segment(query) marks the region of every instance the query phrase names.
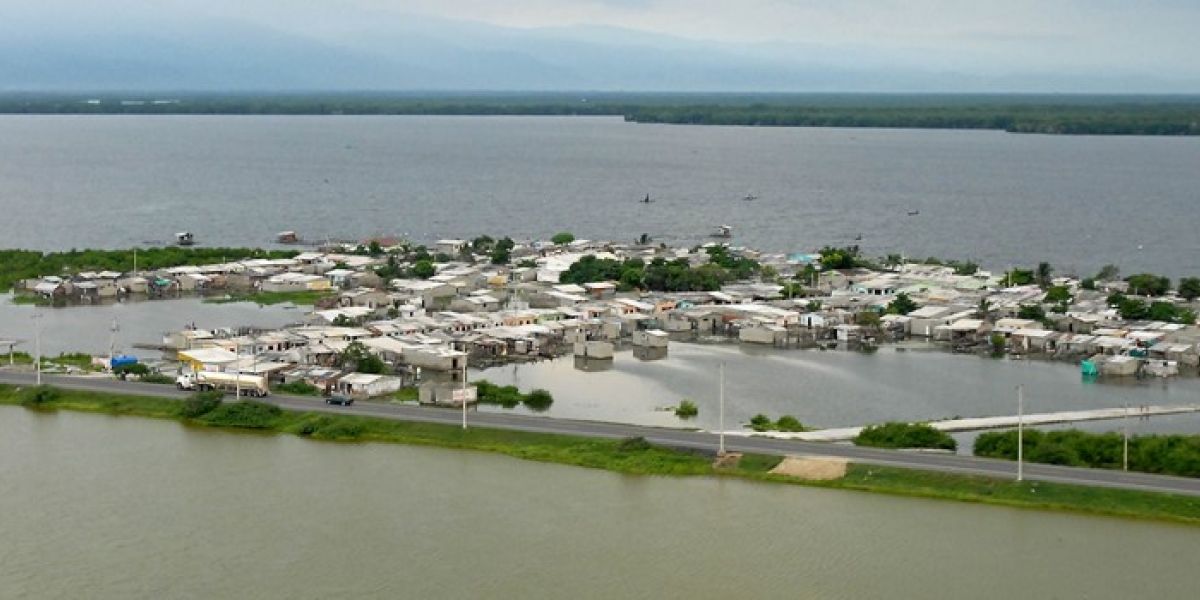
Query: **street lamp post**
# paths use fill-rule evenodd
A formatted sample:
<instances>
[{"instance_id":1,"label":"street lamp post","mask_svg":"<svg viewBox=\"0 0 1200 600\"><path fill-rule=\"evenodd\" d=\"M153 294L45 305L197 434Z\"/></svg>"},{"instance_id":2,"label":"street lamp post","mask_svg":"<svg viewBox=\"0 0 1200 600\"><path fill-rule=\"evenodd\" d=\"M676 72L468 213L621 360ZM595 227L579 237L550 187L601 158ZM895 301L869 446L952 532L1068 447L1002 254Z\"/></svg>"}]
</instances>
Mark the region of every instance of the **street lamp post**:
<instances>
[{"instance_id":1,"label":"street lamp post","mask_svg":"<svg viewBox=\"0 0 1200 600\"><path fill-rule=\"evenodd\" d=\"M32 316L35 327L35 357L36 383L39 387L42 383L41 351L40 338L40 331L41 329L40 322L43 316L41 312L35 312Z\"/></svg>"},{"instance_id":2,"label":"street lamp post","mask_svg":"<svg viewBox=\"0 0 1200 600\"><path fill-rule=\"evenodd\" d=\"M1127 401L1124 406L1123 421L1123 456L1122 465L1123 471L1128 471L1129 432L1128 420L1129 406Z\"/></svg>"},{"instance_id":3,"label":"street lamp post","mask_svg":"<svg viewBox=\"0 0 1200 600\"><path fill-rule=\"evenodd\" d=\"M1017 460L1018 464L1017 477L1017 481L1023 481L1023 385L1017 385L1018 397L1018 437Z\"/></svg>"},{"instance_id":4,"label":"street lamp post","mask_svg":"<svg viewBox=\"0 0 1200 600\"><path fill-rule=\"evenodd\" d=\"M719 445L718 456L725 456L725 435L724 416L725 394L725 363L721 362L719 366Z\"/></svg>"},{"instance_id":5,"label":"street lamp post","mask_svg":"<svg viewBox=\"0 0 1200 600\"><path fill-rule=\"evenodd\" d=\"M465 432L467 428L467 362L464 357L462 373L461 390L462 418L462 428Z\"/></svg>"}]
</instances>

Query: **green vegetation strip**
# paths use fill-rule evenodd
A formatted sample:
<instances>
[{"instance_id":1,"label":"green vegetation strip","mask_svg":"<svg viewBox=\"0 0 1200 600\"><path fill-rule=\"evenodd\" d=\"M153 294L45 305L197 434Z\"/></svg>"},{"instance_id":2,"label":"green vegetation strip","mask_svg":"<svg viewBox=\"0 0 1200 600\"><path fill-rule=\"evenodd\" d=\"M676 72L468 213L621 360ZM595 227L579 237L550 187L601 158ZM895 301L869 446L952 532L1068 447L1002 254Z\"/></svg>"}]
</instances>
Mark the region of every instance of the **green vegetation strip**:
<instances>
[{"instance_id":1,"label":"green vegetation strip","mask_svg":"<svg viewBox=\"0 0 1200 600\"><path fill-rule=\"evenodd\" d=\"M900 449L936 449L953 451L957 449L957 442L948 434L933 428L927 424L919 423L890 422L880 425L867 426L853 439L854 444L860 446Z\"/></svg>"},{"instance_id":2,"label":"green vegetation strip","mask_svg":"<svg viewBox=\"0 0 1200 600\"><path fill-rule=\"evenodd\" d=\"M1200 497L1034 482L1020 483L989 478L852 464L844 478L832 481L804 481L788 476L768 473L781 461L779 457L747 454L733 467L714 467L711 456L656 446L640 439L615 440L479 428L464 431L454 426L345 415L284 411L272 405L253 402L222 402L214 396L196 396L184 402L162 398L42 388L20 388L0 385L0 405L22 405L37 410L70 410L177 420L191 425L285 433L320 440L351 442L386 442L494 452L528 460L597 468L626 474L672 476L725 476L745 479L919 497L1170 521L1200 525Z\"/></svg>"},{"instance_id":3,"label":"green vegetation strip","mask_svg":"<svg viewBox=\"0 0 1200 600\"><path fill-rule=\"evenodd\" d=\"M334 295L327 291L298 291L294 292L267 292L233 293L220 296L207 297L203 302L212 303L253 302L260 305L271 305L289 303L300 305L314 305L321 300Z\"/></svg>"},{"instance_id":4,"label":"green vegetation strip","mask_svg":"<svg viewBox=\"0 0 1200 600\"><path fill-rule=\"evenodd\" d=\"M1023 440L1024 459L1031 462L1080 467L1119 469L1123 467L1124 451L1123 437L1117 433L1091 433L1073 429L1062 431L1050 431L1026 430ZM1133 471L1189 477L1200 477L1200 435L1138 435L1130 438L1128 448L1128 468ZM1012 431L982 433L976 440L974 450L977 456L1017 460L1017 431Z\"/></svg>"},{"instance_id":5,"label":"green vegetation strip","mask_svg":"<svg viewBox=\"0 0 1200 600\"><path fill-rule=\"evenodd\" d=\"M270 251L248 248L187 248L170 246L166 247L118 250L72 250L64 252L44 252L16 249L0 250L0 290L8 290L21 280L51 275L61 275L89 271L111 271L126 273L134 270L134 259L136 251L136 266L139 272L143 272L179 266L199 265L253 258L290 258L298 255L297 251Z\"/></svg>"},{"instance_id":6,"label":"green vegetation strip","mask_svg":"<svg viewBox=\"0 0 1200 600\"><path fill-rule=\"evenodd\" d=\"M637 93L588 92L586 100L572 92L439 94L407 93L184 94L171 96L180 102L127 104L129 93L88 95L99 103L83 103L79 94L14 92L0 95L0 113L249 114L594 115L621 116L630 122L713 125L930 128L935 129L988 129L1028 133L1078 134L1200 135L1200 103L1192 96L1130 96L974 94L787 94Z\"/></svg>"}]
</instances>

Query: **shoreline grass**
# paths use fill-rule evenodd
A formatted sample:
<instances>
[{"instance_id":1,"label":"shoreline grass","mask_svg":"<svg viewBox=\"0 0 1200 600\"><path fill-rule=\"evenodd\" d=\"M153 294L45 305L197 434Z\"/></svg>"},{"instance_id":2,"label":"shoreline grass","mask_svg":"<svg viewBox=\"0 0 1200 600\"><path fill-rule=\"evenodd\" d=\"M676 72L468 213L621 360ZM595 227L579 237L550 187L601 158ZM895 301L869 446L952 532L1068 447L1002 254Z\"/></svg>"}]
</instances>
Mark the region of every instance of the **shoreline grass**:
<instances>
[{"instance_id":1,"label":"shoreline grass","mask_svg":"<svg viewBox=\"0 0 1200 600\"><path fill-rule=\"evenodd\" d=\"M661 447L641 442L482 428L476 427L465 431L455 426L326 413L266 410L257 412L244 426L237 420L238 411L227 410L231 403L198 418L185 418L182 413L184 403L173 399L58 389L48 399L29 408L36 410L70 410L122 416L136 416L179 421L186 425L293 435L321 441L393 443L492 452L526 460L602 469L629 475L730 477L751 481L777 483L1006 506L1013 508L1049 510L1200 525L1200 497L1040 482L1018 482L984 477L852 464L844 478L831 481L807 481L770 472L782 457L747 454L734 467L716 467L710 454ZM27 406L28 397L17 387L0 384L0 405Z\"/></svg>"}]
</instances>

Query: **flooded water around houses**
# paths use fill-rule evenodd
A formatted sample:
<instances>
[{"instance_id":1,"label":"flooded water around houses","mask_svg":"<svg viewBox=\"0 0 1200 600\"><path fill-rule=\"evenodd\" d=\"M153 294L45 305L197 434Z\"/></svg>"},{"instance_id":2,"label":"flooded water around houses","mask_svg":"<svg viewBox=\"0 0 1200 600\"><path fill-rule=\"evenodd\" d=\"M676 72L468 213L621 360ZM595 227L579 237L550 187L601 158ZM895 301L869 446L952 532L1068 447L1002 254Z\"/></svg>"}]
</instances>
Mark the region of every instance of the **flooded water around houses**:
<instances>
[{"instance_id":1,"label":"flooded water around houses","mask_svg":"<svg viewBox=\"0 0 1200 600\"><path fill-rule=\"evenodd\" d=\"M193 323L200 328L235 328L247 326L274 328L300 321L311 308L286 305L262 306L247 302L217 304L205 302L199 297L167 300L139 300L101 304L52 308L11 304L11 294L0 294L0 339L14 339L23 341L18 350L34 354L35 331L34 314L41 314L41 341L43 354L54 355L65 352L82 352L107 355L109 348L114 318L118 329L115 340L117 349L152 359L160 354L154 350L138 350L133 344L161 344L164 332L177 331Z\"/></svg>"},{"instance_id":2,"label":"flooded water around houses","mask_svg":"<svg viewBox=\"0 0 1200 600\"><path fill-rule=\"evenodd\" d=\"M580 468L532 463L481 453L387 445L347 445L188 428L172 422L71 413L44 414L0 406L0 598L513 598L1014 598L1194 598L1193 570L1200 528L706 478L681 479L626 476Z\"/></svg>"},{"instance_id":3,"label":"flooded water around houses","mask_svg":"<svg viewBox=\"0 0 1200 600\"><path fill-rule=\"evenodd\" d=\"M807 425L823 428L854 426L894 420L926 420L959 417L1016 415L1016 385L1025 385L1028 413L1161 404L1188 404L1200 402L1200 378L1188 377L1123 382L1082 380L1078 367L1068 363L1033 360L995 359L930 350L901 352L888 345L871 354L849 351L781 350L737 344L711 345L672 343L666 360L641 361L622 351L604 370L588 371L577 369L571 358L524 365L490 368L474 375L496 383L517 385L523 389L545 388L557 399L547 414L559 417L716 429L718 425L718 368L723 363L726 369L726 423L731 429L761 412L774 419L789 413ZM662 408L676 405L685 398L696 402L699 416L685 421ZM1163 419L1161 423L1175 423L1182 432L1200 432L1200 419L1185 416Z\"/></svg>"}]
</instances>

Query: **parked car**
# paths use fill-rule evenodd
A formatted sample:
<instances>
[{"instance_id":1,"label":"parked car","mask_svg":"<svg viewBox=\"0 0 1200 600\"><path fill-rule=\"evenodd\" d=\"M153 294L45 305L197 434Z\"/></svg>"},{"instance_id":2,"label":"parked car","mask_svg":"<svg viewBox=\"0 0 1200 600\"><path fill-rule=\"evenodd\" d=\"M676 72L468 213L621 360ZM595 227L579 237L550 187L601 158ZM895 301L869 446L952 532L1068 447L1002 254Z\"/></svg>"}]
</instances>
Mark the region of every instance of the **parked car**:
<instances>
[{"instance_id":1,"label":"parked car","mask_svg":"<svg viewBox=\"0 0 1200 600\"><path fill-rule=\"evenodd\" d=\"M329 397L325 400L327 404L333 405L348 406L353 405L354 399L350 397L338 395L334 395Z\"/></svg>"}]
</instances>

